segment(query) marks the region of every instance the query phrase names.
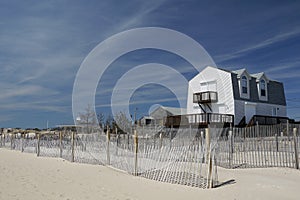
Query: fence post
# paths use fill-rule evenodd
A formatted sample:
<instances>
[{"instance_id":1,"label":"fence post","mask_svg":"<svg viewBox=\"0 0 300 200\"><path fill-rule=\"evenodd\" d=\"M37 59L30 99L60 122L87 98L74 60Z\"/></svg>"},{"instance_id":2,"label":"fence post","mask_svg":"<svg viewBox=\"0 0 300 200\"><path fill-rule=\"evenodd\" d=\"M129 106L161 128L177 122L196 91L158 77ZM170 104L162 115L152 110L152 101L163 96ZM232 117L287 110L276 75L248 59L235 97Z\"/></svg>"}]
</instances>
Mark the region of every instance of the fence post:
<instances>
[{"instance_id":1,"label":"fence post","mask_svg":"<svg viewBox=\"0 0 300 200\"><path fill-rule=\"evenodd\" d=\"M289 120L287 120L287 130L286 128L288 140L289 142L290 140L289 127Z\"/></svg>"},{"instance_id":2,"label":"fence post","mask_svg":"<svg viewBox=\"0 0 300 200\"><path fill-rule=\"evenodd\" d=\"M162 134L161 132L159 136L160 140L160 148L159 146L160 150L162 148L163 138Z\"/></svg>"},{"instance_id":3,"label":"fence post","mask_svg":"<svg viewBox=\"0 0 300 200\"><path fill-rule=\"evenodd\" d=\"M62 133L60 130L59 135L59 142L60 154L60 158L62 158Z\"/></svg>"},{"instance_id":4,"label":"fence post","mask_svg":"<svg viewBox=\"0 0 300 200\"><path fill-rule=\"evenodd\" d=\"M72 144L71 149L71 162L74 162L75 152L74 153L75 145L75 132L72 131L71 134L72 134L71 137L71 146Z\"/></svg>"},{"instance_id":5,"label":"fence post","mask_svg":"<svg viewBox=\"0 0 300 200\"><path fill-rule=\"evenodd\" d=\"M203 149L204 143L203 145L204 137L204 133L202 129L200 132L200 141L201 149ZM202 161L201 161L202 163L204 162Z\"/></svg>"},{"instance_id":6,"label":"fence post","mask_svg":"<svg viewBox=\"0 0 300 200\"><path fill-rule=\"evenodd\" d=\"M233 156L233 139L232 132L233 134L232 130L229 130L229 134L228 137L229 135L228 141L229 139L229 167L232 168Z\"/></svg>"},{"instance_id":7,"label":"fence post","mask_svg":"<svg viewBox=\"0 0 300 200\"><path fill-rule=\"evenodd\" d=\"M24 152L24 138L22 134L21 135L21 152Z\"/></svg>"},{"instance_id":8,"label":"fence post","mask_svg":"<svg viewBox=\"0 0 300 200\"><path fill-rule=\"evenodd\" d=\"M6 137L5 133L3 133L3 142L2 146L6 147L5 146L5 143Z\"/></svg>"},{"instance_id":9,"label":"fence post","mask_svg":"<svg viewBox=\"0 0 300 200\"><path fill-rule=\"evenodd\" d=\"M278 136L277 132L275 135L276 145L276 150L278 153L279 149Z\"/></svg>"},{"instance_id":10,"label":"fence post","mask_svg":"<svg viewBox=\"0 0 300 200\"><path fill-rule=\"evenodd\" d=\"M5 146L5 135L6 134L2 133L2 146L6 147Z\"/></svg>"},{"instance_id":11,"label":"fence post","mask_svg":"<svg viewBox=\"0 0 300 200\"><path fill-rule=\"evenodd\" d=\"M134 151L135 155L134 168L134 175L137 176L138 174L138 135L136 129L134 131L134 137L133 135L134 139Z\"/></svg>"},{"instance_id":12,"label":"fence post","mask_svg":"<svg viewBox=\"0 0 300 200\"><path fill-rule=\"evenodd\" d=\"M299 169L299 159L298 154L297 139L297 128L294 128L293 131L294 144L294 148L295 154L294 153L295 157L295 168L298 169Z\"/></svg>"},{"instance_id":13,"label":"fence post","mask_svg":"<svg viewBox=\"0 0 300 200\"><path fill-rule=\"evenodd\" d=\"M173 125L172 125L170 130L169 139L169 144L170 142L169 147L171 151L172 145L172 139L173 129Z\"/></svg>"},{"instance_id":14,"label":"fence post","mask_svg":"<svg viewBox=\"0 0 300 200\"><path fill-rule=\"evenodd\" d=\"M10 137L11 141L11 151L13 148L13 138L14 134L12 132Z\"/></svg>"},{"instance_id":15,"label":"fence post","mask_svg":"<svg viewBox=\"0 0 300 200\"><path fill-rule=\"evenodd\" d=\"M116 134L116 153L115 151L116 155L118 155L118 151L119 143L120 138L118 133L118 129L116 126L115 130Z\"/></svg>"},{"instance_id":16,"label":"fence post","mask_svg":"<svg viewBox=\"0 0 300 200\"><path fill-rule=\"evenodd\" d=\"M107 165L110 165L110 131L108 126L107 129L107 138L106 136L107 142L107 150L106 148L107 154Z\"/></svg>"},{"instance_id":17,"label":"fence post","mask_svg":"<svg viewBox=\"0 0 300 200\"><path fill-rule=\"evenodd\" d=\"M40 133L38 133L37 136L37 149L36 147L37 153L38 158L40 155Z\"/></svg>"},{"instance_id":18,"label":"fence post","mask_svg":"<svg viewBox=\"0 0 300 200\"><path fill-rule=\"evenodd\" d=\"M211 129L207 128L205 129L206 137L206 155L207 171L207 189L211 188L213 187L212 182L212 162L211 151L210 130Z\"/></svg>"}]
</instances>

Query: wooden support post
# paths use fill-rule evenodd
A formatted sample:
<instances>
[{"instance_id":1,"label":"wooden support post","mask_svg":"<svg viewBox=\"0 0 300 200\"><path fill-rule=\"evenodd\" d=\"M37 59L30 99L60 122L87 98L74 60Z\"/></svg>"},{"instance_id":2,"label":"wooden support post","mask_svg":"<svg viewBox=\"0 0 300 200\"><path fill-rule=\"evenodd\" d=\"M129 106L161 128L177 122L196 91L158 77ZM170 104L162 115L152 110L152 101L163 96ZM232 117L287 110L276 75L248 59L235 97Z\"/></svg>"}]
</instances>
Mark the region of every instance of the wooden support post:
<instances>
[{"instance_id":1,"label":"wooden support post","mask_svg":"<svg viewBox=\"0 0 300 200\"><path fill-rule=\"evenodd\" d=\"M24 152L24 138L22 134L21 135L21 152Z\"/></svg>"},{"instance_id":2,"label":"wooden support post","mask_svg":"<svg viewBox=\"0 0 300 200\"><path fill-rule=\"evenodd\" d=\"M299 169L299 160L298 153L297 138L297 128L294 128L293 131L294 144L294 148L295 154L294 152L295 158L295 168L298 169Z\"/></svg>"},{"instance_id":3,"label":"wooden support post","mask_svg":"<svg viewBox=\"0 0 300 200\"><path fill-rule=\"evenodd\" d=\"M171 125L171 127L169 135L169 147L171 151L172 145L172 139L173 129L173 125Z\"/></svg>"},{"instance_id":4,"label":"wooden support post","mask_svg":"<svg viewBox=\"0 0 300 200\"><path fill-rule=\"evenodd\" d=\"M208 163L210 151L210 132L209 128L206 128L205 131L205 135L206 149L206 163Z\"/></svg>"},{"instance_id":5,"label":"wooden support post","mask_svg":"<svg viewBox=\"0 0 300 200\"><path fill-rule=\"evenodd\" d=\"M211 188L213 187L212 174L212 165L211 148L211 141L210 132L209 128L206 128L205 130L206 136L205 141L206 139L206 155L207 171L207 189Z\"/></svg>"},{"instance_id":6,"label":"wooden support post","mask_svg":"<svg viewBox=\"0 0 300 200\"><path fill-rule=\"evenodd\" d=\"M13 145L14 140L13 142L14 134L12 132L10 137L11 141L11 150L14 148Z\"/></svg>"},{"instance_id":7,"label":"wooden support post","mask_svg":"<svg viewBox=\"0 0 300 200\"><path fill-rule=\"evenodd\" d=\"M138 174L138 135L136 129L134 131L134 137L133 135L134 139L134 152L135 156L134 165L134 175L137 176Z\"/></svg>"},{"instance_id":8,"label":"wooden support post","mask_svg":"<svg viewBox=\"0 0 300 200\"><path fill-rule=\"evenodd\" d=\"M276 150L278 153L279 149L279 145L278 138L278 134L276 132L275 136L276 144Z\"/></svg>"},{"instance_id":9,"label":"wooden support post","mask_svg":"<svg viewBox=\"0 0 300 200\"><path fill-rule=\"evenodd\" d=\"M163 137L161 132L159 136L160 140L160 145L159 147L161 150L163 142Z\"/></svg>"},{"instance_id":10,"label":"wooden support post","mask_svg":"<svg viewBox=\"0 0 300 200\"><path fill-rule=\"evenodd\" d=\"M36 151L38 158L40 155L40 133L38 133L37 136L37 142Z\"/></svg>"},{"instance_id":11,"label":"wooden support post","mask_svg":"<svg viewBox=\"0 0 300 200\"><path fill-rule=\"evenodd\" d=\"M116 126L115 130L116 136L116 152L115 153L117 157L118 154L119 140L120 140L118 132L118 128Z\"/></svg>"},{"instance_id":12,"label":"wooden support post","mask_svg":"<svg viewBox=\"0 0 300 200\"><path fill-rule=\"evenodd\" d=\"M3 145L5 148L5 144L6 136L3 132Z\"/></svg>"},{"instance_id":13,"label":"wooden support post","mask_svg":"<svg viewBox=\"0 0 300 200\"><path fill-rule=\"evenodd\" d=\"M233 139L232 130L229 130L228 136L229 144L229 167L232 168L233 160Z\"/></svg>"},{"instance_id":14,"label":"wooden support post","mask_svg":"<svg viewBox=\"0 0 300 200\"><path fill-rule=\"evenodd\" d=\"M201 129L200 134L200 140L201 144L200 142L201 146L201 149L203 149L204 143L203 144L204 140L204 133ZM203 162L203 161L202 160L202 162Z\"/></svg>"},{"instance_id":15,"label":"wooden support post","mask_svg":"<svg viewBox=\"0 0 300 200\"><path fill-rule=\"evenodd\" d=\"M59 135L59 144L60 154L60 158L62 158L62 150L63 152L62 143L62 133L60 130Z\"/></svg>"},{"instance_id":16,"label":"wooden support post","mask_svg":"<svg viewBox=\"0 0 300 200\"><path fill-rule=\"evenodd\" d=\"M72 131L71 134L71 162L74 162L75 154L75 132Z\"/></svg>"},{"instance_id":17,"label":"wooden support post","mask_svg":"<svg viewBox=\"0 0 300 200\"><path fill-rule=\"evenodd\" d=\"M127 133L127 148L129 151L130 145L129 138L130 140L129 136L130 138L130 133Z\"/></svg>"},{"instance_id":18,"label":"wooden support post","mask_svg":"<svg viewBox=\"0 0 300 200\"><path fill-rule=\"evenodd\" d=\"M110 130L108 126L107 129L107 138L106 136L107 142L107 150L106 148L107 156L107 165L110 165Z\"/></svg>"},{"instance_id":19,"label":"wooden support post","mask_svg":"<svg viewBox=\"0 0 300 200\"><path fill-rule=\"evenodd\" d=\"M289 120L287 120L287 127L286 128L288 140L290 141L289 127Z\"/></svg>"}]
</instances>

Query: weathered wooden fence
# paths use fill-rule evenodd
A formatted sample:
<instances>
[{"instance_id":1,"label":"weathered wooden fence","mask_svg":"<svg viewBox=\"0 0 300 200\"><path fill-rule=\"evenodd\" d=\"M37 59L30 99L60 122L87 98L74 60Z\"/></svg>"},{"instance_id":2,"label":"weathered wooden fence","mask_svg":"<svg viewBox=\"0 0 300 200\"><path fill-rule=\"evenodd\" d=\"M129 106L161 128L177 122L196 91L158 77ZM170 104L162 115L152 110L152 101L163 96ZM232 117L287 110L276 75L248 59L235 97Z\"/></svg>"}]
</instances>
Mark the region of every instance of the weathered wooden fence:
<instances>
[{"instance_id":1,"label":"weathered wooden fence","mask_svg":"<svg viewBox=\"0 0 300 200\"><path fill-rule=\"evenodd\" d=\"M214 145L209 145L216 139L212 137L209 129L203 130L191 129L165 129L149 134L139 134L136 130L131 134L112 134L108 131L107 133L79 134L72 132L60 132L56 134L46 135L39 135L35 138L30 140L22 138L17 138L13 135L1 139L2 146L7 148L19 150L24 149L30 149L35 151L26 151L35 153L39 156L59 157L74 162L106 165L129 173L133 175L139 176L159 181L185 185L203 188L210 188L218 184L216 171L214 165L216 159L215 154Z\"/></svg>"},{"instance_id":2,"label":"weathered wooden fence","mask_svg":"<svg viewBox=\"0 0 300 200\"><path fill-rule=\"evenodd\" d=\"M218 184L217 175L217 166L228 168L278 167L286 167L299 169L299 149L300 145L299 130L299 125L291 125L259 126L259 125L247 128L223 128L211 127L208 129L199 129L190 127L185 129L177 129L169 128L149 130L138 128L130 134L111 134L109 131L105 133L79 134L65 131L54 134L43 134L31 139L19 138L12 134L7 136L3 134L0 138L0 147L18 150L25 152L35 153L39 156L58 157L74 162L105 165L139 176L154 180L203 188L210 188Z\"/></svg>"},{"instance_id":3,"label":"weathered wooden fence","mask_svg":"<svg viewBox=\"0 0 300 200\"><path fill-rule=\"evenodd\" d=\"M218 165L227 168L247 168L270 167L286 167L299 169L299 150L300 144L299 129L299 125L290 124L288 125L260 126L254 126L246 128L234 128L225 130L223 135L219 138L217 146L218 158Z\"/></svg>"}]
</instances>

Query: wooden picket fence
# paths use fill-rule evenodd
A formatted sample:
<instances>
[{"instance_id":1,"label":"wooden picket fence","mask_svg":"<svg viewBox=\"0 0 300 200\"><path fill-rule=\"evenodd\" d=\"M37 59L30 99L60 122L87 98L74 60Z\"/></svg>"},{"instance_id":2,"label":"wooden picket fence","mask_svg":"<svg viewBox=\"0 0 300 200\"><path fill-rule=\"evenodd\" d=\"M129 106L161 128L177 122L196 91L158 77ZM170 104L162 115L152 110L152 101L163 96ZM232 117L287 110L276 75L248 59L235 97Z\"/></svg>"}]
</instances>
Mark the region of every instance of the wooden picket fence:
<instances>
[{"instance_id":1,"label":"wooden picket fence","mask_svg":"<svg viewBox=\"0 0 300 200\"><path fill-rule=\"evenodd\" d=\"M219 137L218 144L218 165L227 168L250 168L273 167L286 167L299 169L299 157L300 153L299 150L300 144L299 129L299 125L291 124L280 124L282 125L264 126L259 125L245 128L234 128L225 130L223 134Z\"/></svg>"},{"instance_id":2,"label":"wooden picket fence","mask_svg":"<svg viewBox=\"0 0 300 200\"><path fill-rule=\"evenodd\" d=\"M232 168L286 167L299 169L299 148L300 144L299 131L300 126L292 124L265 126L256 126L245 128L224 128L212 127L205 129L200 129L191 127L183 129L163 128L165 129L145 129L137 128L130 134L111 134L110 131L98 133L86 134L65 131L54 134L38 134L35 138L27 139L22 137L18 138L13 135L6 135L2 134L0 138L0 147L18 150L25 152L34 153L38 156L57 157L65 159L71 162L76 162L103 165L118 169L136 176L139 176L154 180L203 188L211 188L219 184L217 177L217 167Z\"/></svg>"},{"instance_id":3,"label":"wooden picket fence","mask_svg":"<svg viewBox=\"0 0 300 200\"><path fill-rule=\"evenodd\" d=\"M183 129L179 130L173 129L165 129L164 131L151 134L151 136L138 134L137 130L133 130L133 134L127 134L121 135L111 134L109 130L105 133L77 134L74 132L60 132L55 135L39 135L28 143L26 138L16 138L13 136L1 138L2 147L28 152L27 149L31 149L30 153L35 153L39 156L58 157L65 159L71 162L76 162L105 165L115 168L136 176L139 176L158 181L185 185L202 188L211 188L218 184L215 161L215 152L211 144L210 129L203 130L193 129Z\"/></svg>"}]
</instances>

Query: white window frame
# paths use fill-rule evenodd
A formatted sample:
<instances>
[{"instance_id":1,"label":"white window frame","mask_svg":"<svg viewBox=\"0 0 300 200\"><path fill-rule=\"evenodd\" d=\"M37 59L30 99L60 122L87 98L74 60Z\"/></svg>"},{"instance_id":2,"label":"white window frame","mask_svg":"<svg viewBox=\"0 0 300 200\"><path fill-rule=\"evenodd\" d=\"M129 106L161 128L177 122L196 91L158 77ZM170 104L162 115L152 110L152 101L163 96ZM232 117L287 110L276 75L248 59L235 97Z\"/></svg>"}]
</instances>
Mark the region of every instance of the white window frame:
<instances>
[{"instance_id":1,"label":"white window frame","mask_svg":"<svg viewBox=\"0 0 300 200\"><path fill-rule=\"evenodd\" d=\"M249 80L250 82L250 77L249 77L245 74L243 74L240 76L239 83L240 97L244 99L249 99L250 97L250 85ZM243 78L245 77L247 81L247 93L243 93Z\"/></svg>"},{"instance_id":2,"label":"white window frame","mask_svg":"<svg viewBox=\"0 0 300 200\"><path fill-rule=\"evenodd\" d=\"M258 80L257 85L258 90L259 100L264 101L268 101L268 83L266 79L264 78L262 78ZM264 84L265 88L265 96L262 96L262 81L263 81L265 85Z\"/></svg>"}]
</instances>

